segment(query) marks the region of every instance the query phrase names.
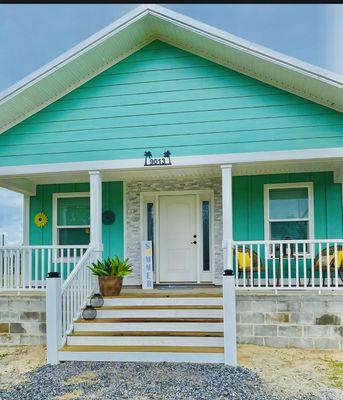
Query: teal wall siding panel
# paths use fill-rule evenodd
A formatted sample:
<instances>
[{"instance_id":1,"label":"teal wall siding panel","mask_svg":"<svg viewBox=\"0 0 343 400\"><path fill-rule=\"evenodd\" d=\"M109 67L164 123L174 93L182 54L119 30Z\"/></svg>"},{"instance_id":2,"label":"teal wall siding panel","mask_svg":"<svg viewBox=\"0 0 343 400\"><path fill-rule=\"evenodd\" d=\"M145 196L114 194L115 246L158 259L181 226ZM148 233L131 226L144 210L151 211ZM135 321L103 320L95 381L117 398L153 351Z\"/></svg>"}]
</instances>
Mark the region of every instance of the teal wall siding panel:
<instances>
[{"instance_id":1,"label":"teal wall siding panel","mask_svg":"<svg viewBox=\"0 0 343 400\"><path fill-rule=\"evenodd\" d=\"M77 183L73 184L63 184L37 185L37 195L30 198L30 245L51 245L53 241L53 193L85 192L89 191L89 183ZM103 231L104 257L117 255L123 258L124 250L124 227L123 204L123 182L103 182L103 210L110 210L114 212L116 217L115 222L111 225L103 225ZM34 215L40 211L45 212L48 217L48 223L42 228L38 228L33 221Z\"/></svg>"},{"instance_id":2,"label":"teal wall siding panel","mask_svg":"<svg viewBox=\"0 0 343 400\"><path fill-rule=\"evenodd\" d=\"M299 182L313 182L314 204L314 227L316 239L339 239L343 237L343 230L342 189L342 185L333 183L333 172L320 172L314 173L278 174L271 175L237 176L233 176L233 211L234 239L238 241L243 240L264 240L264 184Z\"/></svg>"},{"instance_id":3,"label":"teal wall siding panel","mask_svg":"<svg viewBox=\"0 0 343 400\"><path fill-rule=\"evenodd\" d=\"M175 156L316 148L343 147L343 117L340 113L291 94L159 41L155 41L11 129L0 136L0 166L114 159L140 158L148 147L156 157L168 148Z\"/></svg>"}]
</instances>

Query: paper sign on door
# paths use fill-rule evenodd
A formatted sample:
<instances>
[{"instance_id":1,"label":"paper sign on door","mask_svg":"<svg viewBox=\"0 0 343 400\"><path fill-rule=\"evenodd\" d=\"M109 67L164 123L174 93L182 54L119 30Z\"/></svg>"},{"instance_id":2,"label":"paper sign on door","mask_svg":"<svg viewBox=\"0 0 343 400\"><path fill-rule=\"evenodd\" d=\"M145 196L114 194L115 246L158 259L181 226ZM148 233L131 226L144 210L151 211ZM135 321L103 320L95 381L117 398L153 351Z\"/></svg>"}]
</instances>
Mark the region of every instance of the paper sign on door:
<instances>
[{"instance_id":1,"label":"paper sign on door","mask_svg":"<svg viewBox=\"0 0 343 400\"><path fill-rule=\"evenodd\" d=\"M142 244L142 289L153 289L153 268L152 247L152 241L143 241Z\"/></svg>"}]
</instances>

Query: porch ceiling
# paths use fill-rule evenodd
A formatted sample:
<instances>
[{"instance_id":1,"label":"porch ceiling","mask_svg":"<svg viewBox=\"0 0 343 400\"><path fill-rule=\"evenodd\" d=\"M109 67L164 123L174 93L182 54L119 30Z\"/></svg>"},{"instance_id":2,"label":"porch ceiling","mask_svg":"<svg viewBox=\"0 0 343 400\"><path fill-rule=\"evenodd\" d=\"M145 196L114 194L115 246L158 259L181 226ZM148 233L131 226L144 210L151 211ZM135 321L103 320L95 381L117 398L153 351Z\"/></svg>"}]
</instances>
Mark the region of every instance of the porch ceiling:
<instances>
[{"instance_id":1,"label":"porch ceiling","mask_svg":"<svg viewBox=\"0 0 343 400\"><path fill-rule=\"evenodd\" d=\"M233 176L255 175L288 173L334 171L335 182L343 183L343 159L336 159L288 161L258 162L252 163L237 163L232 165ZM124 181L166 179L176 177L184 178L191 177L221 177L221 164L212 164L214 165L188 166L171 166L167 168L163 167L122 169L101 170L103 181ZM85 171L69 172L61 172L33 174L9 175L0 179L0 186L12 190L25 194L35 195L36 185L45 184L89 182L89 171Z\"/></svg>"}]
</instances>

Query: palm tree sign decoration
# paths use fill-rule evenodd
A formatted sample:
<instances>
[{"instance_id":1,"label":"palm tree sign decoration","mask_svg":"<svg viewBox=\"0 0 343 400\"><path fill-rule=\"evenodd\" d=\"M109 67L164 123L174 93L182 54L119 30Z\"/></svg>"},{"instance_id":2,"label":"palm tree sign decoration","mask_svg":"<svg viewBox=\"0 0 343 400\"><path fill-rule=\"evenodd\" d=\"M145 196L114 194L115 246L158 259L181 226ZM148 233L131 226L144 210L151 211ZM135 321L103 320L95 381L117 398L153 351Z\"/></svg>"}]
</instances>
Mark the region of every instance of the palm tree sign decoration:
<instances>
[{"instance_id":1,"label":"palm tree sign decoration","mask_svg":"<svg viewBox=\"0 0 343 400\"><path fill-rule=\"evenodd\" d=\"M168 165L172 165L170 155L171 157L171 152L168 150L163 153L163 157L159 158L155 158L153 157L151 152L149 151L145 151L144 153L145 161L144 166L149 166Z\"/></svg>"}]
</instances>

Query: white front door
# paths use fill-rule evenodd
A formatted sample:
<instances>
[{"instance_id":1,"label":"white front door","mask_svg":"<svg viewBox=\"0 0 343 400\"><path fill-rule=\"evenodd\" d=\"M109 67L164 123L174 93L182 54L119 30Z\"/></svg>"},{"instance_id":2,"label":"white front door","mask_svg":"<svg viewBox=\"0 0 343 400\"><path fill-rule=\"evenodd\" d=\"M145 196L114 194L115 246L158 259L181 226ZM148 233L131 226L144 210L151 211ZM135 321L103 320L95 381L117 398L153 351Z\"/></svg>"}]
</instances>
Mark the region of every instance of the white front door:
<instances>
[{"instance_id":1,"label":"white front door","mask_svg":"<svg viewBox=\"0 0 343 400\"><path fill-rule=\"evenodd\" d=\"M197 232L196 199L196 195L179 195L163 196L159 196L159 230L160 236L159 244L160 250L159 254L160 276L160 282L197 282L197 245L198 247Z\"/></svg>"}]
</instances>

